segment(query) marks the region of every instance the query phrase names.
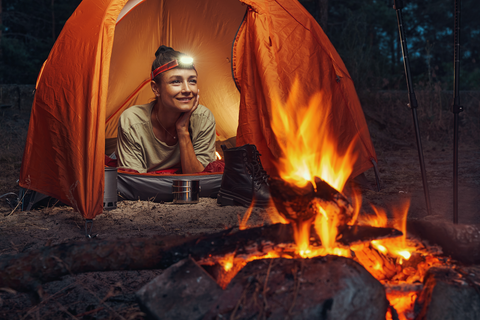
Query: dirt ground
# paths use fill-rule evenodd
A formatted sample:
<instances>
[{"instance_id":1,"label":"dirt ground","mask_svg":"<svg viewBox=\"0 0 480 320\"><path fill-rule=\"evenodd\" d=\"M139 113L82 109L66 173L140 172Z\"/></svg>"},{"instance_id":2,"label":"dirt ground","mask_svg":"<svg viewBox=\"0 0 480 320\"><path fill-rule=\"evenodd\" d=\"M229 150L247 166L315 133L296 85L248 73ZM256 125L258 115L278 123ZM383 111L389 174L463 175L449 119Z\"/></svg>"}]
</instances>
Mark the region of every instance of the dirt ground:
<instances>
[{"instance_id":1,"label":"dirt ground","mask_svg":"<svg viewBox=\"0 0 480 320\"><path fill-rule=\"evenodd\" d=\"M75 241L79 242L159 236L187 236L213 233L238 224L246 209L242 207L219 207L214 199L202 198L198 204L180 205L169 203L154 203L146 201L120 201L116 209L105 212L94 219L92 234L99 236L88 240L85 235L85 220L70 207L58 206L29 211L12 210L5 198L0 199L0 258L48 246ZM424 139L424 155L432 207L432 216L427 216L417 151L410 123L404 135L392 136L392 130L403 131L401 128L384 128L377 123L385 123L385 119L371 108L366 111L367 118L379 161L378 165L382 184L380 191L374 191L375 176L372 169L366 172L366 177L371 183L371 188L361 187L363 202L362 209L371 213L371 205L385 208L390 216L393 209L406 200L411 200L409 219L441 219L452 220L453 205L452 168L452 139ZM135 292L163 271L157 270L96 272L66 276L61 279L44 285L45 297L36 305L29 294L0 289L0 319L144 319L135 297ZM480 148L476 139L463 139L460 144L459 157L459 223L480 224ZM3 179L9 182L2 184L1 194L11 191L18 193L13 179L18 176L20 159L8 158L0 161L1 165L12 169L2 171ZM268 216L269 209L255 209L249 221L251 226L270 223ZM21 130L13 125L12 115L3 114L2 124ZM18 126L26 128L25 124L29 120L20 118ZM427 134L431 135L436 133L428 127ZM408 114L404 118L406 123L411 120ZM22 138L26 132L17 132ZM438 134L446 133L438 128Z\"/></svg>"}]
</instances>

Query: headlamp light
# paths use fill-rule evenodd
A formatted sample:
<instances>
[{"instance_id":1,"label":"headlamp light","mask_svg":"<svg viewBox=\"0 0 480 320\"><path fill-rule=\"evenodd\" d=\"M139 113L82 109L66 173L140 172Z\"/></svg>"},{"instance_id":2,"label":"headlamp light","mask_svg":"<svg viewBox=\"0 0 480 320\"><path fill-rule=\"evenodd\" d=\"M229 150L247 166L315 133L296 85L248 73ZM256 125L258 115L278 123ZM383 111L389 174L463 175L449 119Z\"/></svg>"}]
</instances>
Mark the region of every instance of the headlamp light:
<instances>
[{"instance_id":1,"label":"headlamp light","mask_svg":"<svg viewBox=\"0 0 480 320\"><path fill-rule=\"evenodd\" d=\"M184 56L179 59L179 63L180 65L191 66L193 65L193 58L188 56Z\"/></svg>"}]
</instances>

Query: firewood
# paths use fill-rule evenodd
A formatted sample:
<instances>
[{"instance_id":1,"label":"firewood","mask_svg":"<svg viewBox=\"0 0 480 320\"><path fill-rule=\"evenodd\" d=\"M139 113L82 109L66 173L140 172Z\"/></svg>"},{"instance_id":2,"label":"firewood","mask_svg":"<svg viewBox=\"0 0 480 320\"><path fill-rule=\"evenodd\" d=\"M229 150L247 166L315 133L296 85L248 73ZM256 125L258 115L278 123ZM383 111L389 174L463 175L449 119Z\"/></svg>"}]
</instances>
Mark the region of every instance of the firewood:
<instances>
[{"instance_id":1,"label":"firewood","mask_svg":"<svg viewBox=\"0 0 480 320\"><path fill-rule=\"evenodd\" d=\"M377 279L381 280L390 279L397 273L396 269L395 264L391 261L384 255L380 253L375 249L368 244L360 244L362 245L357 245L352 248L355 254L355 259L361 264Z\"/></svg>"},{"instance_id":2,"label":"firewood","mask_svg":"<svg viewBox=\"0 0 480 320\"><path fill-rule=\"evenodd\" d=\"M454 224L448 221L440 220L410 220L407 225L407 229L410 233L423 239L428 240L430 244L436 244L442 247L444 254L452 257L452 258L465 264L476 264L480 263L480 225L476 224Z\"/></svg>"},{"instance_id":3,"label":"firewood","mask_svg":"<svg viewBox=\"0 0 480 320\"><path fill-rule=\"evenodd\" d=\"M319 206L323 208L330 219L336 219L340 225L345 225L351 220L353 213L353 208L347 198L342 194L320 178L314 177L315 185L308 180L305 186L300 186L277 177L270 177L269 182L271 195L278 212L288 220L297 224L302 221L310 221L314 219L319 212Z\"/></svg>"},{"instance_id":4,"label":"firewood","mask_svg":"<svg viewBox=\"0 0 480 320\"><path fill-rule=\"evenodd\" d=\"M135 239L125 239L113 241L102 241L88 240L84 242L66 243L34 250L16 255L6 255L0 257L0 288L4 287L25 292L35 292L40 288L41 284L58 279L65 275L96 271L132 270L153 269L164 269L177 262L190 256L197 261L204 260L210 257L217 256L221 257L233 253L237 255L265 254L272 250L274 246L293 243L293 231L290 225L275 224L267 226L235 231L231 229L214 234L191 238L169 238L163 237ZM357 242L363 239L348 234L351 228L345 228L345 238ZM392 229L384 228L384 237L392 236Z\"/></svg>"}]
</instances>

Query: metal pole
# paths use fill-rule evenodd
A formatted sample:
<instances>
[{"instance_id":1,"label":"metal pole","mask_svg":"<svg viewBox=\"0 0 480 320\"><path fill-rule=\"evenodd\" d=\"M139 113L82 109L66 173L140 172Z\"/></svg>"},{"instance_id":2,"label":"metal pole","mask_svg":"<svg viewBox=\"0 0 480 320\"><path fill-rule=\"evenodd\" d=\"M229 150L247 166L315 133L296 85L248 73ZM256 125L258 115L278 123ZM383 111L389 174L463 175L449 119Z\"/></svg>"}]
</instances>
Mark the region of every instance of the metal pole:
<instances>
[{"instance_id":1,"label":"metal pole","mask_svg":"<svg viewBox=\"0 0 480 320\"><path fill-rule=\"evenodd\" d=\"M407 85L409 102L410 109L411 107L414 124L417 146L422 178L427 211L427 215L432 215L428 185L426 177L426 173L421 139L418 122L417 111L418 106L412 83L409 63L407 46L403 26L403 22L401 9L403 8L403 0L394 0L394 8L396 11L400 41L402 52Z\"/></svg>"},{"instance_id":2,"label":"metal pole","mask_svg":"<svg viewBox=\"0 0 480 320\"><path fill-rule=\"evenodd\" d=\"M453 202L454 206L453 211L453 220L454 224L458 224L458 140L459 114L464 108L460 106L459 89L459 81L460 59L460 43L459 39L460 31L460 14L461 0L454 0L454 71L454 87L452 111L454 115L454 147L453 154L454 152L453 163Z\"/></svg>"}]
</instances>

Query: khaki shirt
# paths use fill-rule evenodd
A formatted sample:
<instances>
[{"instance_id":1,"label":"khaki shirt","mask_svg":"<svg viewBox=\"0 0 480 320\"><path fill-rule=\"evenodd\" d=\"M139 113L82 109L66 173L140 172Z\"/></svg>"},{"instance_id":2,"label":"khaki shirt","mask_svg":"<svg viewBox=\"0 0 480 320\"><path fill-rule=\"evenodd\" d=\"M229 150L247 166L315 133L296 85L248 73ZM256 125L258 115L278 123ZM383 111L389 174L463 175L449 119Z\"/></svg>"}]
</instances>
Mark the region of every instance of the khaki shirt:
<instances>
[{"instance_id":1,"label":"khaki shirt","mask_svg":"<svg viewBox=\"0 0 480 320\"><path fill-rule=\"evenodd\" d=\"M180 147L178 141L173 147L166 144L155 137L151 121L151 114L156 101L143 105L132 106L123 112L120 118L118 128L118 137L116 154L118 161L118 167L132 169L142 173L177 167L181 167L180 156ZM190 118L190 134L194 151L200 163L205 167L211 162L215 161L215 140L216 136L215 125L215 120L211 111L204 106L198 105L197 109L193 112Z\"/></svg>"}]
</instances>

